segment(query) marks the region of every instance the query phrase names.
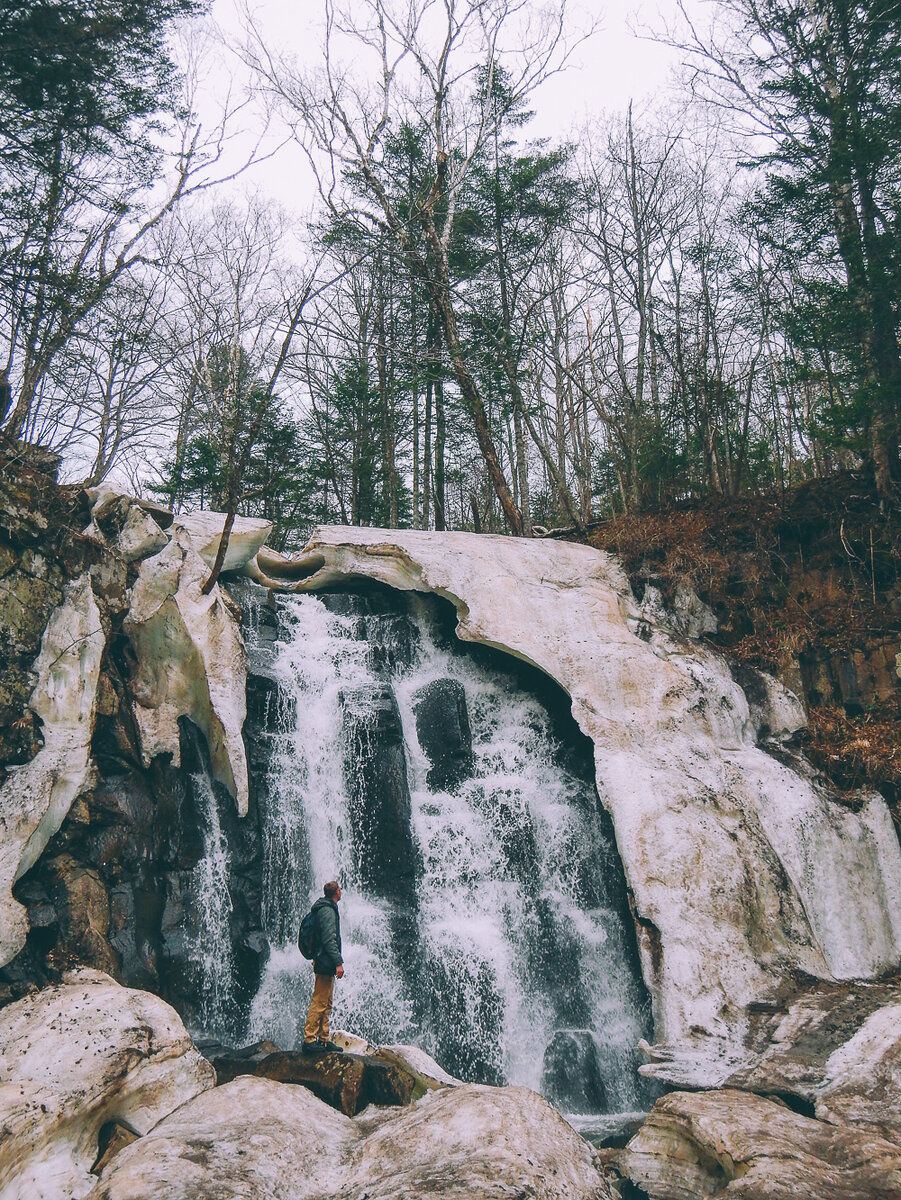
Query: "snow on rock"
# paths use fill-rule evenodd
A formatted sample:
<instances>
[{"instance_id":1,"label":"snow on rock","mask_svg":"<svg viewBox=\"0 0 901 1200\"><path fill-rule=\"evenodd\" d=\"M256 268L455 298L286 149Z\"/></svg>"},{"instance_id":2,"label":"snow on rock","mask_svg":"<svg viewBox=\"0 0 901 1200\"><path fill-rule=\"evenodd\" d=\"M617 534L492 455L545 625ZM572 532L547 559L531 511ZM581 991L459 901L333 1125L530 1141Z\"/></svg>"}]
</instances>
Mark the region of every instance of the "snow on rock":
<instances>
[{"instance_id":1,"label":"snow on rock","mask_svg":"<svg viewBox=\"0 0 901 1200\"><path fill-rule=\"evenodd\" d=\"M171 513L157 505L117 491L105 483L96 488L87 489L87 495L91 504L91 521L85 533L111 546L125 562L135 562L158 552L168 544L168 534L163 530L172 520Z\"/></svg>"},{"instance_id":2,"label":"snow on rock","mask_svg":"<svg viewBox=\"0 0 901 1200\"><path fill-rule=\"evenodd\" d=\"M93 776L90 754L94 707L105 637L87 573L68 585L62 603L51 613L33 669L38 679L28 704L42 722L43 747L27 764L8 767L9 776L0 790L0 822L4 833L0 842L0 965L9 962L23 946L28 927L25 911L12 897L12 884L33 865L62 822L78 794L91 785Z\"/></svg>"},{"instance_id":3,"label":"snow on rock","mask_svg":"<svg viewBox=\"0 0 901 1200\"><path fill-rule=\"evenodd\" d=\"M768 738L784 738L805 727L808 722L804 706L799 697L776 678L752 667L733 665L732 670L733 676L742 688L748 701L751 719L754 726L757 739Z\"/></svg>"},{"instance_id":4,"label":"snow on rock","mask_svg":"<svg viewBox=\"0 0 901 1200\"><path fill-rule=\"evenodd\" d=\"M208 575L208 566L196 549L194 537L184 528L175 528L171 541L160 553L142 561L124 626L136 653L137 664L129 685L145 766L159 753L170 752L176 765L180 762L178 717L187 716L206 734L214 776L236 797L239 814L246 815L248 800L247 764L242 732L246 711L246 655L237 620L217 584L207 596L200 591Z\"/></svg>"},{"instance_id":5,"label":"snow on rock","mask_svg":"<svg viewBox=\"0 0 901 1200\"><path fill-rule=\"evenodd\" d=\"M416 1074L428 1080L441 1085L451 1087L462 1086L462 1081L444 1071L434 1059L419 1047L411 1045L393 1044L380 1047L380 1053L386 1053Z\"/></svg>"},{"instance_id":6,"label":"snow on rock","mask_svg":"<svg viewBox=\"0 0 901 1200\"><path fill-rule=\"evenodd\" d=\"M125 562L135 562L157 553L168 544L169 536L151 515L136 504L132 504L129 508L124 524L115 542L115 548Z\"/></svg>"},{"instance_id":7,"label":"snow on rock","mask_svg":"<svg viewBox=\"0 0 901 1200\"><path fill-rule=\"evenodd\" d=\"M605 1184L596 1165L594 1152L565 1120L538 1094L524 1087L494 1088L482 1085L465 1085L429 1093L417 1104L384 1122L364 1139L355 1152L342 1187L334 1194L344 1200L389 1200L425 1200L430 1196L495 1200L516 1196L534 1197L538 1200L613 1200L615 1193Z\"/></svg>"},{"instance_id":8,"label":"snow on rock","mask_svg":"<svg viewBox=\"0 0 901 1200\"><path fill-rule=\"evenodd\" d=\"M673 1093L657 1101L646 1123L614 1161L616 1168L653 1200L703 1200L707 1197L725 1195L741 1200L891 1200L901 1195L901 1147L852 1127L828 1125L796 1113L769 1099L732 1089L702 1093Z\"/></svg>"},{"instance_id":9,"label":"snow on rock","mask_svg":"<svg viewBox=\"0 0 901 1200\"><path fill-rule=\"evenodd\" d=\"M358 1141L359 1133L351 1119L334 1110L303 1087L245 1076L204 1093L165 1119L145 1137L120 1152L102 1174L90 1200L198 1200L319 1200L339 1194L334 1189L340 1177L342 1164Z\"/></svg>"},{"instance_id":10,"label":"snow on rock","mask_svg":"<svg viewBox=\"0 0 901 1200\"><path fill-rule=\"evenodd\" d=\"M173 529L183 529L190 537L195 549L208 567L212 566L217 554L227 514L210 511L199 511L176 516L173 523ZM273 523L265 520L241 517L236 517L230 536L222 571L239 570L257 554L271 532Z\"/></svg>"},{"instance_id":11,"label":"snow on rock","mask_svg":"<svg viewBox=\"0 0 901 1200\"><path fill-rule=\"evenodd\" d=\"M213 1200L395 1200L399 1195L411 1200L437 1196L490 1200L527 1195L537 1200L614 1200L587 1145L539 1095L526 1089L469 1086L433 1093L407 1109L368 1109L355 1120L341 1115L304 1088L244 1076L184 1105L139 1141L121 1151L104 1171L89 1200Z\"/></svg>"},{"instance_id":12,"label":"snow on rock","mask_svg":"<svg viewBox=\"0 0 901 1200\"><path fill-rule=\"evenodd\" d=\"M901 987L897 1001L871 1014L852 1038L836 1049L827 1062L823 1082L816 1097L816 1116L831 1123L841 1122L863 1126L901 1145Z\"/></svg>"},{"instance_id":13,"label":"snow on rock","mask_svg":"<svg viewBox=\"0 0 901 1200\"><path fill-rule=\"evenodd\" d=\"M809 1103L817 1118L830 1124L850 1124L901 1145L901 977L876 981L813 985L782 1007L756 1013L749 1042L762 1048L727 1081L727 1085L766 1094L793 1095Z\"/></svg>"},{"instance_id":14,"label":"snow on rock","mask_svg":"<svg viewBox=\"0 0 901 1200\"><path fill-rule=\"evenodd\" d=\"M883 800L872 794L857 812L835 803L813 777L799 773L756 747L756 727L746 697L720 656L702 644L684 642L650 609L638 610L619 563L604 553L577 544L466 534L321 527L294 565L264 551L249 567L296 590L311 591L355 579L375 579L398 589L434 592L456 604L459 638L496 647L535 665L567 689L578 725L594 741L598 791L612 818L635 908L643 970L653 997L657 1038L678 1046L679 1079L691 1086L720 1084L741 1061L748 1005L771 995L797 970L818 978L870 976L901 964L901 851Z\"/></svg>"},{"instance_id":15,"label":"snow on rock","mask_svg":"<svg viewBox=\"0 0 901 1200\"><path fill-rule=\"evenodd\" d=\"M123 988L100 972L81 970L66 975L63 983L21 1000L0 1012L0 1200L81 1200L97 1182L90 1172L98 1154L101 1127L114 1120L142 1135L173 1110L214 1084L213 1069L192 1045L177 1013L155 995Z\"/></svg>"}]
</instances>

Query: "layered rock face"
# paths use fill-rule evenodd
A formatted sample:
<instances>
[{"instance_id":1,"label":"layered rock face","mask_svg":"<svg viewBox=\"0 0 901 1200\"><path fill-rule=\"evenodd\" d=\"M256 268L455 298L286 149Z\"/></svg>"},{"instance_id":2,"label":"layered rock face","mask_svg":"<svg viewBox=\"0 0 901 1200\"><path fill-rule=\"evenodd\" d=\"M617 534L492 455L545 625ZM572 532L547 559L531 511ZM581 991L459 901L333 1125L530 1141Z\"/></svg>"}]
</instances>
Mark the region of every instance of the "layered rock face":
<instances>
[{"instance_id":1,"label":"layered rock face","mask_svg":"<svg viewBox=\"0 0 901 1200\"><path fill-rule=\"evenodd\" d=\"M65 966L81 963L167 995L189 1016L199 1003L192 930L203 930L203 884L196 871L211 813L225 826L237 848L235 919L237 989L256 987L263 944L252 932L259 929L260 843L253 812L248 821L249 775L243 739L246 667L237 609L217 584L207 597L200 591L213 557L208 545L222 514L204 514L201 522L172 525L172 515L104 488L89 493L56 488L51 470L32 485L27 474L19 480L20 504L10 494L6 532L0 527L0 557L9 538L7 589L14 589L19 622L10 621L1 655L24 661L31 646L30 669L10 672L8 703L0 717L0 810L6 833L0 845L0 965L0 999L15 997L35 984L58 979ZM267 522L238 521L230 554L231 566L256 551L269 529Z\"/></svg>"},{"instance_id":2,"label":"layered rock face","mask_svg":"<svg viewBox=\"0 0 901 1200\"><path fill-rule=\"evenodd\" d=\"M599 795L612 817L632 896L646 981L653 995L657 1039L680 1047L662 1064L644 1068L673 1083L720 1084L744 1061L749 1006L773 996L798 972L820 979L872 977L901 964L901 850L884 801L874 794L862 796L855 810L838 803L803 765L797 771L755 745L762 727L789 732L803 717L783 688L758 687L753 710L720 657L676 635L650 597L644 609L637 607L620 569L611 558L587 547L470 535L327 528L318 529L300 562L292 568L266 558L264 571L298 590L309 591L364 577L403 590L432 591L456 604L459 638L500 648L539 667L570 693L574 718L594 742Z\"/></svg>"}]
</instances>

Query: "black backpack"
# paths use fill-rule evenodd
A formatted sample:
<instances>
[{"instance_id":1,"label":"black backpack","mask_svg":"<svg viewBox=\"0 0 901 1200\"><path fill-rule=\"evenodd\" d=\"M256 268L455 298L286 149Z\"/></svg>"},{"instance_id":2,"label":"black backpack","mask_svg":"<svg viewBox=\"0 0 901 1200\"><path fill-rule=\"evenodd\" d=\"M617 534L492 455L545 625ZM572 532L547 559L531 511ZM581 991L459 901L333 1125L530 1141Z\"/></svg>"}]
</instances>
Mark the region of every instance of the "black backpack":
<instances>
[{"instance_id":1,"label":"black backpack","mask_svg":"<svg viewBox=\"0 0 901 1200\"><path fill-rule=\"evenodd\" d=\"M315 958L318 952L318 923L316 913L311 909L302 920L300 924L298 939L298 946L301 953L305 958L311 960Z\"/></svg>"}]
</instances>

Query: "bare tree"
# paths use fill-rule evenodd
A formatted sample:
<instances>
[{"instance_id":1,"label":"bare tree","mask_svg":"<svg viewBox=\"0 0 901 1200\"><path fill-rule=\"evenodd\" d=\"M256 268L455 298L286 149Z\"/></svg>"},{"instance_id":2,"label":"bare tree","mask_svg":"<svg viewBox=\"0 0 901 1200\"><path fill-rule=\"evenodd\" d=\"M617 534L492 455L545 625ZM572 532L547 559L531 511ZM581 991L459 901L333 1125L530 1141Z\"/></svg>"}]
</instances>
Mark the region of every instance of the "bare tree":
<instances>
[{"instance_id":1,"label":"bare tree","mask_svg":"<svg viewBox=\"0 0 901 1200\"><path fill-rule=\"evenodd\" d=\"M491 99L491 75L502 61L513 94L519 103L565 62L568 52L564 39L565 0L539 14L526 0L366 0L352 4L326 0L321 70L306 72L267 45L250 21L246 56L257 72L262 87L282 105L317 172L323 199L335 215L390 234L423 284L439 318L453 374L469 414L491 483L512 533L523 535L523 520L508 483L495 442L485 404L460 334L450 255L464 186L499 117ZM418 202L410 212L399 206L385 160L384 141L406 123L427 131L430 165ZM353 66L340 59L342 45L353 48ZM474 86L476 71L488 72L487 87Z\"/></svg>"}]
</instances>

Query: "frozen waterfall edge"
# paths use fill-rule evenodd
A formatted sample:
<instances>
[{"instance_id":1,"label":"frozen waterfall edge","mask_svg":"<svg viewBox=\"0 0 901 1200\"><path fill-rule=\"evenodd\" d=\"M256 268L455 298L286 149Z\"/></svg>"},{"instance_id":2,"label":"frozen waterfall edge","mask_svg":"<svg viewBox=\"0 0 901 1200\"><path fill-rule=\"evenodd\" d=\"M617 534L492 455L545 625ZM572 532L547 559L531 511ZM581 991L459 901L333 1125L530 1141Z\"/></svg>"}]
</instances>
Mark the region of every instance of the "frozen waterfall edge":
<instances>
[{"instance_id":1,"label":"frozen waterfall edge","mask_svg":"<svg viewBox=\"0 0 901 1200\"><path fill-rule=\"evenodd\" d=\"M245 573L281 590L308 592L370 579L401 591L431 592L452 602L457 610L459 639L491 646L537 667L568 693L574 719L594 745L598 793L611 818L631 897L644 978L653 1000L656 1041L646 1072L689 1086L716 1086L744 1063L749 1006L776 997L799 973L819 979L873 978L901 965L901 848L882 797L869 795L857 813L837 804L812 775L788 767L759 748L747 699L720 656L700 643L681 640L649 608L639 609L617 560L588 546L483 535L320 527L295 564L262 550Z\"/></svg>"}]
</instances>

